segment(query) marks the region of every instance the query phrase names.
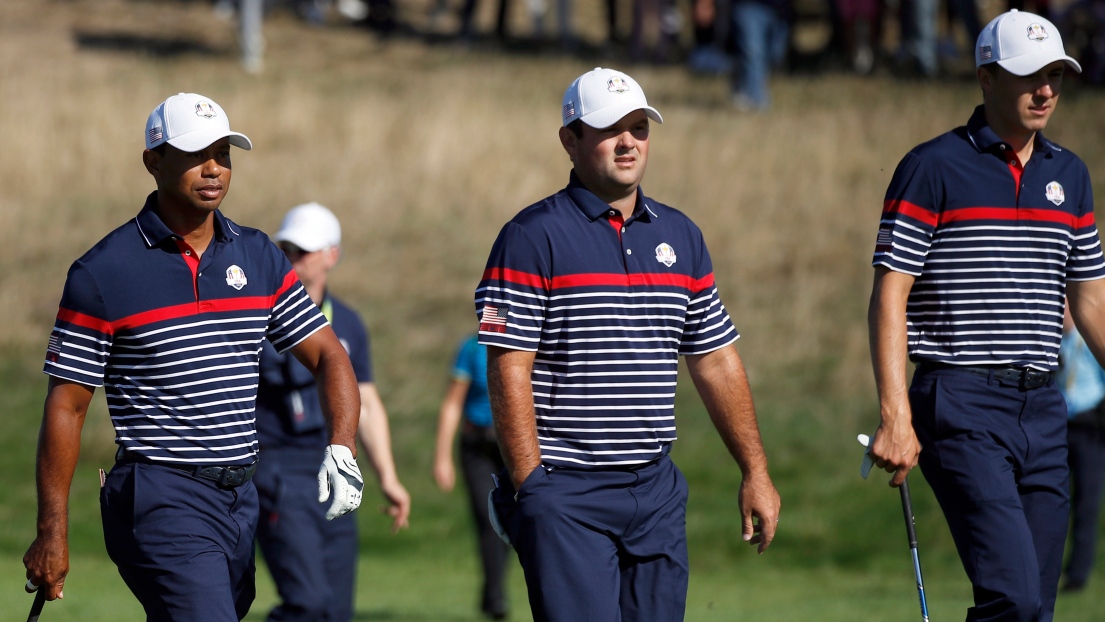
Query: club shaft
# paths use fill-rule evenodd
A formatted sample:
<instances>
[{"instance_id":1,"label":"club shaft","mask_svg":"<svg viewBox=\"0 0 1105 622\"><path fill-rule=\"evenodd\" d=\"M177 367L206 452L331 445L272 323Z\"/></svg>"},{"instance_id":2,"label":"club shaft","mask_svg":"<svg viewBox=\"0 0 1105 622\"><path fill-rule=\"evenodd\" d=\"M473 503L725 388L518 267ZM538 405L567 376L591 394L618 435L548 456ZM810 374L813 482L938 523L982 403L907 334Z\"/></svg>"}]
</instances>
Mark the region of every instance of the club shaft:
<instances>
[{"instance_id":1,"label":"club shaft","mask_svg":"<svg viewBox=\"0 0 1105 622\"><path fill-rule=\"evenodd\" d=\"M929 622L929 618L917 546L917 539L911 501L911 497L908 486L907 478L899 488L900 492L908 539L918 593L923 622Z\"/></svg>"},{"instance_id":2,"label":"club shaft","mask_svg":"<svg viewBox=\"0 0 1105 622\"><path fill-rule=\"evenodd\" d=\"M38 622L40 616L46 599L46 591L45 587L40 587L36 592L27 620L27 622Z\"/></svg>"}]
</instances>

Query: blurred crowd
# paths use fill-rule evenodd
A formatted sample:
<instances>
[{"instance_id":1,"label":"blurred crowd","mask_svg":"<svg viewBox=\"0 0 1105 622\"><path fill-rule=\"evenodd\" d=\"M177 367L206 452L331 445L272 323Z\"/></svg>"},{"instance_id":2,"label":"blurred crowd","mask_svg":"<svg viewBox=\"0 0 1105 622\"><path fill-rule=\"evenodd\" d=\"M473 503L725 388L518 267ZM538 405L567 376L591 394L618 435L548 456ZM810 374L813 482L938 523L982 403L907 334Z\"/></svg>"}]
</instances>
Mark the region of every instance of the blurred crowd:
<instances>
[{"instance_id":1,"label":"blurred crowd","mask_svg":"<svg viewBox=\"0 0 1105 622\"><path fill-rule=\"evenodd\" d=\"M743 111L765 110L770 104L768 84L771 73L790 71L848 71L863 75L882 72L908 78L929 79L952 73L956 67L973 68L973 46L984 21L977 0L603 0L605 40L600 49L604 57L620 57L631 63L685 63L691 72L731 77L733 107ZM260 11L291 10L306 23L319 26L341 22L357 23L384 37L404 33L455 39L463 43L538 44L568 52L587 51L574 28L574 0L496 0L493 23L483 30L475 18L480 0L434 0L427 5L430 14L412 20L413 7L404 7L404 0L215 0L216 13L228 19L248 6L262 7ZM1077 79L1093 85L1105 85L1105 0L1073 0L1054 5L1046 0L996 0L1006 5L992 8L1029 10L1055 22L1066 37L1070 53L1081 62L1084 71ZM828 34L826 44L815 50L799 50L792 36L800 24ZM257 33L244 35L243 48L254 44L253 59L245 58L247 69L260 70L259 44L245 41ZM512 18L513 11L525 11L529 20Z\"/></svg>"}]
</instances>

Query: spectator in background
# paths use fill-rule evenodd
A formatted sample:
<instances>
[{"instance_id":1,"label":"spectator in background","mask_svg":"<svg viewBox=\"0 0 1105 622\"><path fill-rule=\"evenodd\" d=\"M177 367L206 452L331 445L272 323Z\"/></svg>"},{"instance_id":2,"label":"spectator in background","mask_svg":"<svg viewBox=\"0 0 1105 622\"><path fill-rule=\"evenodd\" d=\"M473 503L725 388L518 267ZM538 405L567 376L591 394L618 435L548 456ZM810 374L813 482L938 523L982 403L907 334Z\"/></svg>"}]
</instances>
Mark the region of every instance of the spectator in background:
<instances>
[{"instance_id":1,"label":"spectator in background","mask_svg":"<svg viewBox=\"0 0 1105 622\"><path fill-rule=\"evenodd\" d=\"M669 56L669 50L677 45L678 37L682 28L682 18L674 0L634 0L632 30L630 37L630 57L635 61L650 61L660 63L666 62Z\"/></svg>"},{"instance_id":2,"label":"spectator in background","mask_svg":"<svg viewBox=\"0 0 1105 622\"><path fill-rule=\"evenodd\" d=\"M504 583L509 547L496 533L489 519L488 496L494 486L493 477L504 468L493 427L487 380L487 350L473 334L463 341L457 354L450 383L440 409L433 471L435 482L442 491L449 492L454 488L456 479L452 451L457 429L461 429L460 460L477 533L483 576L481 611L488 617L495 620L506 619L508 610Z\"/></svg>"},{"instance_id":3,"label":"spectator in background","mask_svg":"<svg viewBox=\"0 0 1105 622\"><path fill-rule=\"evenodd\" d=\"M694 45L688 60L689 68L696 73L709 74L725 74L731 71L732 64L723 47L718 45L718 21L717 0L692 0L692 18Z\"/></svg>"},{"instance_id":4,"label":"spectator in background","mask_svg":"<svg viewBox=\"0 0 1105 622\"><path fill-rule=\"evenodd\" d=\"M901 35L901 45L898 55L905 74L928 78L936 77L938 71L936 21L938 0L901 0L899 8Z\"/></svg>"},{"instance_id":5,"label":"spectator in background","mask_svg":"<svg viewBox=\"0 0 1105 622\"><path fill-rule=\"evenodd\" d=\"M1103 489L1105 485L1105 429L1102 408L1105 397L1105 371L1100 367L1086 343L1075 327L1068 309L1064 317L1064 331L1060 347L1060 367L1057 383L1067 404L1068 420L1067 434L1068 444L1068 462L1071 474L1071 540L1070 553L1064 571L1065 577L1063 591L1078 591L1084 588L1092 569L1095 555L1095 539Z\"/></svg>"},{"instance_id":6,"label":"spectator in background","mask_svg":"<svg viewBox=\"0 0 1105 622\"><path fill-rule=\"evenodd\" d=\"M1077 56L1083 69L1081 76L1082 81L1088 84L1099 85L1105 84L1105 0L1078 0L1067 8L1063 19L1064 31L1070 33L1068 39L1077 50Z\"/></svg>"},{"instance_id":7,"label":"spectator in background","mask_svg":"<svg viewBox=\"0 0 1105 622\"><path fill-rule=\"evenodd\" d=\"M767 110L770 103L768 80L771 70L782 65L787 53L792 12L791 0L734 0L731 9L732 37L734 41L735 58L732 82L732 104L738 111L746 112Z\"/></svg>"},{"instance_id":8,"label":"spectator in background","mask_svg":"<svg viewBox=\"0 0 1105 622\"><path fill-rule=\"evenodd\" d=\"M867 75L873 70L876 58L875 51L881 38L882 0L837 0L831 4L836 8L840 32L840 42L847 60L855 72L862 75Z\"/></svg>"},{"instance_id":9,"label":"spectator in background","mask_svg":"<svg viewBox=\"0 0 1105 622\"><path fill-rule=\"evenodd\" d=\"M949 58L954 58L960 55L959 47L955 42L955 28L956 22L960 23L964 30L964 35L968 42L968 48L972 48L980 33L982 26L979 17L977 4L976 0L948 0L945 5L946 29L943 42L940 46L940 55Z\"/></svg>"},{"instance_id":10,"label":"spectator in background","mask_svg":"<svg viewBox=\"0 0 1105 622\"><path fill-rule=\"evenodd\" d=\"M318 502L318 467L329 434L323 418L314 379L294 357L278 354L266 340L261 351L256 413L259 445L264 458L254 477L260 500L260 518L256 537L282 600L269 614L268 621L307 621L346 622L352 618L358 547L357 522L355 515L326 520L325 507ZM373 381L368 333L357 313L329 293L327 286L328 275L340 258L341 228L333 212L314 202L290 209L273 239L285 253L312 302L320 308L351 360L359 391L361 408L356 430L388 504L386 511L392 518L392 533L407 526L411 498L398 479L392 456L387 415Z\"/></svg>"}]
</instances>

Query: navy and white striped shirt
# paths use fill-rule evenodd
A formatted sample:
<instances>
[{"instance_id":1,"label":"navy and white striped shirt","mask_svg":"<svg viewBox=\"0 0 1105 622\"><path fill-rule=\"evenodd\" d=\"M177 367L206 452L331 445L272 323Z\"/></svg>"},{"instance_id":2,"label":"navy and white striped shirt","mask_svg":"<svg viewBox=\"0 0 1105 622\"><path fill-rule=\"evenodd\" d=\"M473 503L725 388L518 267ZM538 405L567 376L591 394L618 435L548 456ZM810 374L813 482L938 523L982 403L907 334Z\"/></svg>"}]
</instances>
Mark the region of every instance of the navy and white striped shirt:
<instances>
[{"instance_id":1,"label":"navy and white striped shirt","mask_svg":"<svg viewBox=\"0 0 1105 622\"><path fill-rule=\"evenodd\" d=\"M977 108L967 124L915 148L901 161L888 188L872 264L916 276L907 304L908 353L911 359L966 365L1007 365L1045 370L1057 370L1067 280L1079 281L1105 278L1105 263L1093 214L1092 190L1086 165L1076 156L1037 134L1034 152L1020 174L1019 186L1007 158L1010 148L986 124L982 105Z\"/></svg>"},{"instance_id":2,"label":"navy and white striped shirt","mask_svg":"<svg viewBox=\"0 0 1105 622\"><path fill-rule=\"evenodd\" d=\"M739 336L717 294L710 258L699 229L683 213L638 194L637 209L622 227L611 226L612 208L580 184L574 173L567 188L523 210L501 230L474 298L480 321L479 342L486 345L536 352L532 380L540 448L544 463L583 468L638 464L657 458L676 437L674 403L679 355L704 354L733 343Z\"/></svg>"},{"instance_id":3,"label":"navy and white striped shirt","mask_svg":"<svg viewBox=\"0 0 1105 622\"><path fill-rule=\"evenodd\" d=\"M135 219L114 230L71 266L46 355L45 374L91 386L103 385L117 442L133 455L158 463L244 465L256 460L257 444L254 410L258 384L258 361L263 339L267 337L280 352L289 349L326 325L326 320L307 295L283 253L262 232L238 226L215 211L215 235L199 262L183 242L165 226L154 210L156 191Z\"/></svg>"}]
</instances>

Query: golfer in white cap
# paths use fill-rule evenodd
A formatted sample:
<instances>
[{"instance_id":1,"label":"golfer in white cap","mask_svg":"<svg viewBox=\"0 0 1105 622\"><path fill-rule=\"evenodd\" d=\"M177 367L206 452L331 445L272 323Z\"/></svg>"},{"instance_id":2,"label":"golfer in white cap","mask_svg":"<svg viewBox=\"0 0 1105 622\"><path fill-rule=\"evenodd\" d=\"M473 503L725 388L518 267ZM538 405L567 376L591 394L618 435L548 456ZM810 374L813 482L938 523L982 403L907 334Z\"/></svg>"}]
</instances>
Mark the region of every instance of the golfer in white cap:
<instances>
[{"instance_id":1,"label":"golfer in white cap","mask_svg":"<svg viewBox=\"0 0 1105 622\"><path fill-rule=\"evenodd\" d=\"M640 186L648 162L651 121L662 122L635 80L620 71L598 68L573 81L562 100L560 140L573 165L567 188L523 210L504 226L494 246L475 297L480 320L478 341L488 347L488 381L494 425L506 467L489 501L506 537L513 543L524 570L535 621L626 620L668 622L683 620L689 573L685 518L687 483L668 455L676 436L674 395L680 354L721 436L742 471L744 481L734 496L734 535L765 551L775 534L781 500L770 478L743 364L733 344L739 336L720 300L703 234L685 214L645 196Z\"/></svg>"},{"instance_id":2,"label":"golfer in white cap","mask_svg":"<svg viewBox=\"0 0 1105 622\"><path fill-rule=\"evenodd\" d=\"M250 150L248 137L232 130L223 108L203 95L182 93L163 101L148 117L142 160L157 185L136 217L114 230L71 266L46 354L44 370L50 377L37 456L38 532L24 558L29 589L44 589L48 599L60 598L68 569L68 497L79 451L81 427L96 387L103 386L118 445L114 467L101 480L100 500L106 549L123 579L144 607L148 621L232 622L244 618L254 598L254 534L258 521L258 494L252 480L259 454L254 412L261 344L292 353L319 381L319 398L329 434L318 481L330 518L357 508L363 483L354 456L360 406L357 382L346 351L284 256L261 231L239 226L219 210L231 184L231 145Z\"/></svg>"},{"instance_id":3,"label":"golfer in white cap","mask_svg":"<svg viewBox=\"0 0 1105 622\"><path fill-rule=\"evenodd\" d=\"M1105 362L1105 273L1087 168L1079 158L1042 135L1057 106L1065 73L1081 69L1065 52L1060 33L1051 22L1032 13L1009 11L990 21L978 38L975 55L983 101L965 125L916 147L901 160L887 191L873 259L876 270L869 314L872 357L882 418L870 452L876 465L892 473L891 486L899 486L918 463L944 512L975 596L966 620L1051 621L1053 616L1069 511L1065 402L1055 382L1066 294L1075 321L1098 360ZM911 383L907 383L907 358L917 365Z\"/></svg>"}]
</instances>

